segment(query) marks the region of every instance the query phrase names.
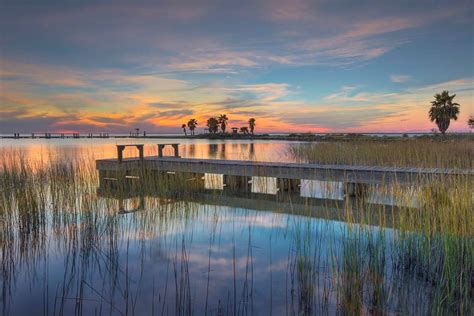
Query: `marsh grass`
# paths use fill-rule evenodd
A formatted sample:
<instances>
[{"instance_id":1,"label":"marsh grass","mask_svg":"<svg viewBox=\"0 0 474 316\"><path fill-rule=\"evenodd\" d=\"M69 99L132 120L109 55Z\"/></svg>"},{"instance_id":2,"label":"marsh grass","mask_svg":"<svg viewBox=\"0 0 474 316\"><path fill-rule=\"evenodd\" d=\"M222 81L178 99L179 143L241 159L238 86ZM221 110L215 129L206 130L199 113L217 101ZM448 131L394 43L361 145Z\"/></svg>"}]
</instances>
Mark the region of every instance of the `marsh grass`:
<instances>
[{"instance_id":1,"label":"marsh grass","mask_svg":"<svg viewBox=\"0 0 474 316\"><path fill-rule=\"evenodd\" d=\"M418 207L402 207L390 218L385 217L383 212L373 221L371 216L359 218L358 229L353 229L354 217L352 211L346 212L346 220L349 224L342 246L342 260L338 260L338 274L341 279L340 286L341 303L344 309L357 314L362 312L363 306L369 306L371 313L383 314L389 304L388 294L396 290L388 287L390 283L385 280L389 277L400 284L409 282L408 280L418 281L428 294L417 304L413 305L409 312L415 311L428 300L430 312L437 314L456 314L467 315L473 313L474 247L474 218L472 176L453 176L446 179L430 179L425 186L408 191L402 186L396 185L388 187L392 194L403 205L410 205L410 201L416 200ZM399 141L355 141L351 143L324 143L291 147L291 152L299 160L320 163L362 165L425 167L471 169L474 152L474 143L472 137L459 140L435 140L415 139ZM388 219L392 228L390 241L371 225L384 227ZM397 306L402 313L405 308Z\"/></svg>"},{"instance_id":2,"label":"marsh grass","mask_svg":"<svg viewBox=\"0 0 474 316\"><path fill-rule=\"evenodd\" d=\"M289 147L290 154L299 160L316 163L329 164L366 165L379 166L410 167L442 168L457 169L455 168L469 169L473 167L472 157L474 157L474 136L467 136L462 138L418 138L386 140L357 140L345 142L334 142L304 143Z\"/></svg>"},{"instance_id":3,"label":"marsh grass","mask_svg":"<svg viewBox=\"0 0 474 316\"><path fill-rule=\"evenodd\" d=\"M149 282L146 258L170 240L175 245L172 252L159 255L167 257L165 273L160 280L153 280L153 298L148 309L153 313L189 315L202 310L210 314L252 314L264 288L254 289L254 265L259 259L254 252L254 218L247 218L249 223L245 233L233 231L228 293L213 294L214 249L223 237L219 227L227 220L237 223L237 218L223 219L217 206L196 201L203 181L201 175L153 173L146 170L121 175L126 181L109 181L100 187L93 156L81 155L73 159L63 159L56 155L44 161L27 161L21 152L2 152L0 168L0 236L2 271L2 312L7 315L15 292L15 282L26 274L32 285L43 280L43 312L52 314L83 313L93 310L98 314L133 314L139 310L144 283ZM403 207L370 204L365 198L320 203L308 198L297 213L290 194L276 198L282 206L273 208L275 218L278 212L292 214L285 229L271 234L284 233L291 241L287 259L286 310L288 314L323 314L332 313L361 314L472 314L474 262L474 222L471 177L458 176L442 182L434 178L426 187L411 189L401 186L381 186L380 190L390 192ZM386 144L323 144L295 149L293 153L301 160L331 163L377 164L381 165L471 168L467 156L473 152L466 144L439 143L422 145L420 140L410 140L408 145L397 143L390 149L383 149ZM204 276L191 274L195 221L201 216L207 216L211 222ZM49 287L47 277L51 273L47 257L50 252L63 255L63 276L56 288ZM278 275L270 270L270 302L275 302L273 280ZM205 294L205 303L196 300L197 290ZM245 235L245 246L235 243L239 235ZM205 279L204 287L196 289L195 284L199 278ZM238 261L239 250L247 260L243 264ZM350 151L355 148L355 156L350 158ZM222 194L215 190L216 200ZM458 154L454 159L449 152ZM270 265L273 259L270 249Z\"/></svg>"}]
</instances>

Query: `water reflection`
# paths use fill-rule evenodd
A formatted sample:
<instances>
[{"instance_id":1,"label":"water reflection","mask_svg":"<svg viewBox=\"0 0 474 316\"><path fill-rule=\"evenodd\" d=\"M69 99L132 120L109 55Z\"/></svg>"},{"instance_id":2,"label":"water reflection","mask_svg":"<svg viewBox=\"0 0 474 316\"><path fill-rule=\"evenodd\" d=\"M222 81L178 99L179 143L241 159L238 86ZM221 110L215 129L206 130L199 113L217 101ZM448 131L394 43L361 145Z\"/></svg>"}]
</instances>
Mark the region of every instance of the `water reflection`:
<instances>
[{"instance_id":1,"label":"water reflection","mask_svg":"<svg viewBox=\"0 0 474 316\"><path fill-rule=\"evenodd\" d=\"M208 145L209 150L208 151L208 158L217 158L217 153L219 152L218 148L218 144L213 143Z\"/></svg>"},{"instance_id":2,"label":"water reflection","mask_svg":"<svg viewBox=\"0 0 474 316\"><path fill-rule=\"evenodd\" d=\"M7 139L2 139L0 145L0 151L21 151L25 159L46 162L67 157L72 159L77 157L100 159L116 157L117 153L116 144L145 144L145 156L154 156L158 154L157 144L170 143L180 143L179 150L182 157L193 158L225 159L270 161L295 161L292 157L288 155L288 148L297 142L272 142L245 140L215 140L195 139L191 140L183 139L125 139L23 139L19 140ZM133 148L126 148L124 152L124 158L138 156ZM172 155L171 148L165 148L165 154Z\"/></svg>"},{"instance_id":3,"label":"water reflection","mask_svg":"<svg viewBox=\"0 0 474 316\"><path fill-rule=\"evenodd\" d=\"M44 156L52 162L65 153L72 159L80 157L82 165L46 164L52 170L29 177L25 173L12 191L5 185L0 192L0 242L2 314L21 315L42 314L220 314L381 314L400 313L429 314L436 299L429 281L404 275L405 267L397 268L403 253L392 246L398 235L389 227L398 219L399 209L383 205L384 199L393 194L393 188L375 187L367 197L359 200L343 197L343 187L337 182L301 182L300 186L287 182L283 188L276 178L251 177L248 182L250 190L229 190L222 175L203 174L203 187L198 190L158 191L136 186L99 189L94 163L96 158L114 156L115 144L84 143L84 147L46 149L27 146L27 157L39 162ZM182 144L182 154L210 158L210 154L233 159L283 160L277 149L283 150L287 144L237 143L217 144L201 144L197 143ZM51 157L44 154L50 149ZM130 178L128 184L138 179ZM150 145L151 152L157 148Z\"/></svg>"},{"instance_id":4,"label":"water reflection","mask_svg":"<svg viewBox=\"0 0 474 316\"><path fill-rule=\"evenodd\" d=\"M203 179L203 188L209 190L219 190L248 191L252 193L258 193L272 195L279 195L291 193L294 199L297 200L304 198L321 199L343 201L349 197L344 182L334 181L326 181L299 179L279 179L271 177L261 177L257 176L249 177L240 177L239 182L243 181L248 183L239 183L239 186L228 184L228 176L220 174L212 174L206 173L199 177ZM369 185L363 199L366 203L379 204L390 206L418 207L417 195L418 191L413 186L391 186ZM194 180L189 175L184 181ZM243 188L246 186L249 190Z\"/></svg>"},{"instance_id":5,"label":"water reflection","mask_svg":"<svg viewBox=\"0 0 474 316\"><path fill-rule=\"evenodd\" d=\"M224 175L216 174L204 174L202 187L198 186L188 187L187 191L177 191L162 188L158 190L145 192L135 186L105 186L98 189L99 196L117 199L119 213L133 212L142 209L148 209L151 207L144 205L145 196L157 198L172 203L181 201L239 209L246 209L305 216L315 218L342 221L348 221L348 213L352 222L360 222L381 223L385 226L390 226L393 222L392 214L398 210L396 204L391 205L381 203L382 201L375 203L370 199L358 199L350 198L334 199L333 191L328 193L320 190L321 185L317 185L311 188L307 187L300 192L282 191L277 187L277 178L251 177L250 183L251 191L244 188L229 187L225 184ZM128 211L122 206L127 202L135 201L134 204L128 204ZM178 181L186 181L190 179L185 177Z\"/></svg>"}]
</instances>

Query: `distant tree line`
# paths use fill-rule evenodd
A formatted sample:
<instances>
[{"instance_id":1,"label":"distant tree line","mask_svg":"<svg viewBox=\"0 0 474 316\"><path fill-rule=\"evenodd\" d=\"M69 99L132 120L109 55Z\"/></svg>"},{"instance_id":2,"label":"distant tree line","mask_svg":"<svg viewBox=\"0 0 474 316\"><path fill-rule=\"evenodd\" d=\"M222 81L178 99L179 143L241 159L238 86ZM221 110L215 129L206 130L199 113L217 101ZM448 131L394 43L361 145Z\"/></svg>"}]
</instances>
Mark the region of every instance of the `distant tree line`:
<instances>
[{"instance_id":1,"label":"distant tree line","mask_svg":"<svg viewBox=\"0 0 474 316\"><path fill-rule=\"evenodd\" d=\"M229 119L226 114L222 114L216 117L210 117L206 122L207 129L208 133L215 134L219 133L219 129L222 134L226 134ZM251 117L248 121L248 126L244 126L239 128L232 128L232 133L237 133L239 130L241 134L254 134L256 123L256 119ZM189 135L194 136L195 134L195 130L198 125L198 121L192 117L186 124L182 124L181 127L183 129L183 133L187 136L189 130Z\"/></svg>"}]
</instances>

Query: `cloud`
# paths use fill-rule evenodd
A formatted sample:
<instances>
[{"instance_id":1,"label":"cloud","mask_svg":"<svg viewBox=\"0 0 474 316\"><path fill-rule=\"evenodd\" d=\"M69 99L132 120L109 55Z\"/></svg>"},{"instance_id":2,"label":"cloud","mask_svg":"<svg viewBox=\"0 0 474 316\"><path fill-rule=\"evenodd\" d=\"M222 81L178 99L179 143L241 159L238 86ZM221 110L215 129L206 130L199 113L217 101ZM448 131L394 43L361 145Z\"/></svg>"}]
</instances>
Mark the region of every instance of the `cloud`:
<instances>
[{"instance_id":1,"label":"cloud","mask_svg":"<svg viewBox=\"0 0 474 316\"><path fill-rule=\"evenodd\" d=\"M125 125L126 123L125 118L123 117L118 118L102 116L92 116L87 118L90 120L98 123L109 124L116 124Z\"/></svg>"},{"instance_id":2,"label":"cloud","mask_svg":"<svg viewBox=\"0 0 474 316\"><path fill-rule=\"evenodd\" d=\"M397 95L398 94L392 93L376 93L356 92L362 88L355 86L344 86L339 89L341 90L323 97L323 100L340 103L343 102L361 102L368 103L381 102L385 102L389 99Z\"/></svg>"},{"instance_id":3,"label":"cloud","mask_svg":"<svg viewBox=\"0 0 474 316\"><path fill-rule=\"evenodd\" d=\"M235 4L206 1L165 2L158 4L142 2L132 4L120 3L93 3L69 4L60 6L44 5L33 10L20 6L10 6L1 16L10 32L0 40L3 47L11 48L22 42L37 43L31 53L32 59L43 57L55 63L78 63L86 66L101 65L114 65L152 68L162 73L201 73L219 75L238 75L250 69L264 69L271 66L304 65L313 64L345 65L376 58L410 41L402 32L462 14L461 6L453 6L449 9L442 5L428 7L414 4L404 11L388 3L363 2L347 10L344 5L304 0L288 1L262 1ZM65 84L81 85L81 81L72 81ZM29 22L19 24L19 20Z\"/></svg>"},{"instance_id":4,"label":"cloud","mask_svg":"<svg viewBox=\"0 0 474 316\"><path fill-rule=\"evenodd\" d=\"M265 106L263 105L265 104L257 102L253 99L237 98L231 98L229 97L224 100L210 103L210 105L218 107L224 109L248 108L253 108L261 106ZM233 111L234 114L237 111Z\"/></svg>"},{"instance_id":5,"label":"cloud","mask_svg":"<svg viewBox=\"0 0 474 316\"><path fill-rule=\"evenodd\" d=\"M167 117L176 117L178 118L194 114L194 111L191 109L181 109L183 110L178 110L160 111L159 114L160 116Z\"/></svg>"},{"instance_id":6,"label":"cloud","mask_svg":"<svg viewBox=\"0 0 474 316\"><path fill-rule=\"evenodd\" d=\"M418 87L414 92L419 93L426 93L433 96L436 92L440 92L442 90L448 90L455 93L468 92L472 93L474 90L474 78L462 78L453 80L437 83L427 85L422 87Z\"/></svg>"},{"instance_id":7,"label":"cloud","mask_svg":"<svg viewBox=\"0 0 474 316\"><path fill-rule=\"evenodd\" d=\"M409 81L411 78L411 76L405 75L391 75L390 78L391 81L395 83L403 83Z\"/></svg>"},{"instance_id":8,"label":"cloud","mask_svg":"<svg viewBox=\"0 0 474 316\"><path fill-rule=\"evenodd\" d=\"M393 107L389 107L382 105L378 106L370 106L354 108L349 108L341 106L335 107L319 107L324 109L306 110L295 112L287 113L279 119L293 125L298 125L302 129L329 129L337 131L341 131L355 129L363 127L368 123L391 115L399 116L400 109Z\"/></svg>"},{"instance_id":9,"label":"cloud","mask_svg":"<svg viewBox=\"0 0 474 316\"><path fill-rule=\"evenodd\" d=\"M236 95L253 95L255 99L259 99L263 102L271 102L286 96L289 94L289 85L285 83L265 83L263 84L255 84L241 85L237 87L233 88L224 88L224 90Z\"/></svg>"},{"instance_id":10,"label":"cloud","mask_svg":"<svg viewBox=\"0 0 474 316\"><path fill-rule=\"evenodd\" d=\"M450 125L452 129L466 129L466 121L473 110L472 95L474 91L474 78L463 78L455 80L431 84L414 88L407 88L396 93L380 92L360 92L361 87L351 86L343 86L339 91L324 98L329 104L318 104L317 109L328 109L321 111L316 110L310 111L302 111L302 113L292 113L281 117L292 124L299 124L311 126L311 121L316 126L330 128L331 126L344 130L362 129L368 131L398 131L402 130L421 131L428 131L433 127L427 118L429 103L435 93L444 90L448 90L452 93L457 93L456 101L461 104L461 117Z\"/></svg>"},{"instance_id":11,"label":"cloud","mask_svg":"<svg viewBox=\"0 0 474 316\"><path fill-rule=\"evenodd\" d=\"M77 121L81 118L73 115L69 115L55 116L44 113L34 114L25 109L21 109L17 111L6 111L0 110L0 132L6 134L16 132L22 133L41 132L46 132L53 131L58 129L58 123L62 121Z\"/></svg>"},{"instance_id":12,"label":"cloud","mask_svg":"<svg viewBox=\"0 0 474 316\"><path fill-rule=\"evenodd\" d=\"M271 1L265 2L263 9L265 13L269 16L270 20L277 22L286 22L306 20L310 20L314 18L314 14L313 7L316 2L305 0L295 0L290 2L283 0L277 1Z\"/></svg>"},{"instance_id":13,"label":"cloud","mask_svg":"<svg viewBox=\"0 0 474 316\"><path fill-rule=\"evenodd\" d=\"M187 102L181 101L177 102L154 102L148 103L149 106L154 107L161 109L169 109L180 108L184 106L190 106Z\"/></svg>"},{"instance_id":14,"label":"cloud","mask_svg":"<svg viewBox=\"0 0 474 316\"><path fill-rule=\"evenodd\" d=\"M264 69L277 66L328 65L345 66L377 58L396 48L411 42L412 38L406 36L406 30L420 28L434 22L459 15L459 11L442 9L420 10L399 15L389 14L385 10L372 15L360 10L355 10L355 14L349 18L343 18L348 13L326 8L309 1L299 1L289 4L285 1L277 2L263 2L263 16L270 16L270 20L278 24L280 31L276 32L258 20L252 20L253 16L246 13L245 19L250 19L248 25L239 25L239 32L228 34L224 32L227 36L216 36L205 29L189 39L183 34L178 35L183 41L178 41L167 37L159 41L167 43L167 49L173 51L172 58L152 57L150 63L155 64L163 64L169 73L195 73L237 76L255 69ZM252 39L256 27L263 38L249 40L249 35ZM294 27L296 21L298 26Z\"/></svg>"},{"instance_id":15,"label":"cloud","mask_svg":"<svg viewBox=\"0 0 474 316\"><path fill-rule=\"evenodd\" d=\"M172 61L167 66L170 70L177 71L201 72L214 73L238 73L237 69L241 68L254 67L258 65L258 63L253 57L251 52L245 52L231 51L219 48L215 50L207 49L201 53L195 51L191 56L183 56Z\"/></svg>"}]
</instances>

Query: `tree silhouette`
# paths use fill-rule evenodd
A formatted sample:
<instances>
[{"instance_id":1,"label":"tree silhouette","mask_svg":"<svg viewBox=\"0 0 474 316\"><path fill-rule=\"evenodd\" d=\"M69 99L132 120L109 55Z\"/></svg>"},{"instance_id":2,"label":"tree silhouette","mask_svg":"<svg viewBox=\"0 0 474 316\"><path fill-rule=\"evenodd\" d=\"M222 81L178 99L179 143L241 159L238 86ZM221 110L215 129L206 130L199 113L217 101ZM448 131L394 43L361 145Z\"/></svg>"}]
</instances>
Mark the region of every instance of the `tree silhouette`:
<instances>
[{"instance_id":1,"label":"tree silhouette","mask_svg":"<svg viewBox=\"0 0 474 316\"><path fill-rule=\"evenodd\" d=\"M249 124L250 131L253 135L254 134L254 130L256 125L255 121L256 122L255 118L250 118L248 122Z\"/></svg>"},{"instance_id":2,"label":"tree silhouette","mask_svg":"<svg viewBox=\"0 0 474 316\"><path fill-rule=\"evenodd\" d=\"M225 133L226 128L227 124L228 118L226 114L223 114L221 115L217 118L218 122L220 125L222 132L223 133Z\"/></svg>"},{"instance_id":3,"label":"tree silhouette","mask_svg":"<svg viewBox=\"0 0 474 316\"><path fill-rule=\"evenodd\" d=\"M191 132L192 137L193 136L195 135L194 131L198 124L197 120L193 118L194 119L190 119L187 124L188 127Z\"/></svg>"},{"instance_id":4,"label":"tree silhouette","mask_svg":"<svg viewBox=\"0 0 474 316\"><path fill-rule=\"evenodd\" d=\"M448 91L444 90L440 95L439 93L434 96L435 100L431 102L431 107L429 111L429 117L431 121L436 123L440 132L444 134L449 127L451 119L457 120L459 112L460 105L452 101L456 95L456 93L450 96Z\"/></svg>"},{"instance_id":5,"label":"tree silhouette","mask_svg":"<svg viewBox=\"0 0 474 316\"><path fill-rule=\"evenodd\" d=\"M243 134L248 134L249 132L248 127L245 126L240 128L240 132Z\"/></svg>"},{"instance_id":6,"label":"tree silhouette","mask_svg":"<svg viewBox=\"0 0 474 316\"><path fill-rule=\"evenodd\" d=\"M181 126L185 135L186 136L187 136L186 125L187 124L182 124L182 126Z\"/></svg>"},{"instance_id":7,"label":"tree silhouette","mask_svg":"<svg viewBox=\"0 0 474 316\"><path fill-rule=\"evenodd\" d=\"M209 132L214 134L217 133L219 127L219 123L217 119L213 117L212 117L207 120L207 124Z\"/></svg>"},{"instance_id":8,"label":"tree silhouette","mask_svg":"<svg viewBox=\"0 0 474 316\"><path fill-rule=\"evenodd\" d=\"M468 121L468 126L472 129L474 129L474 116L470 116L469 120Z\"/></svg>"}]
</instances>

